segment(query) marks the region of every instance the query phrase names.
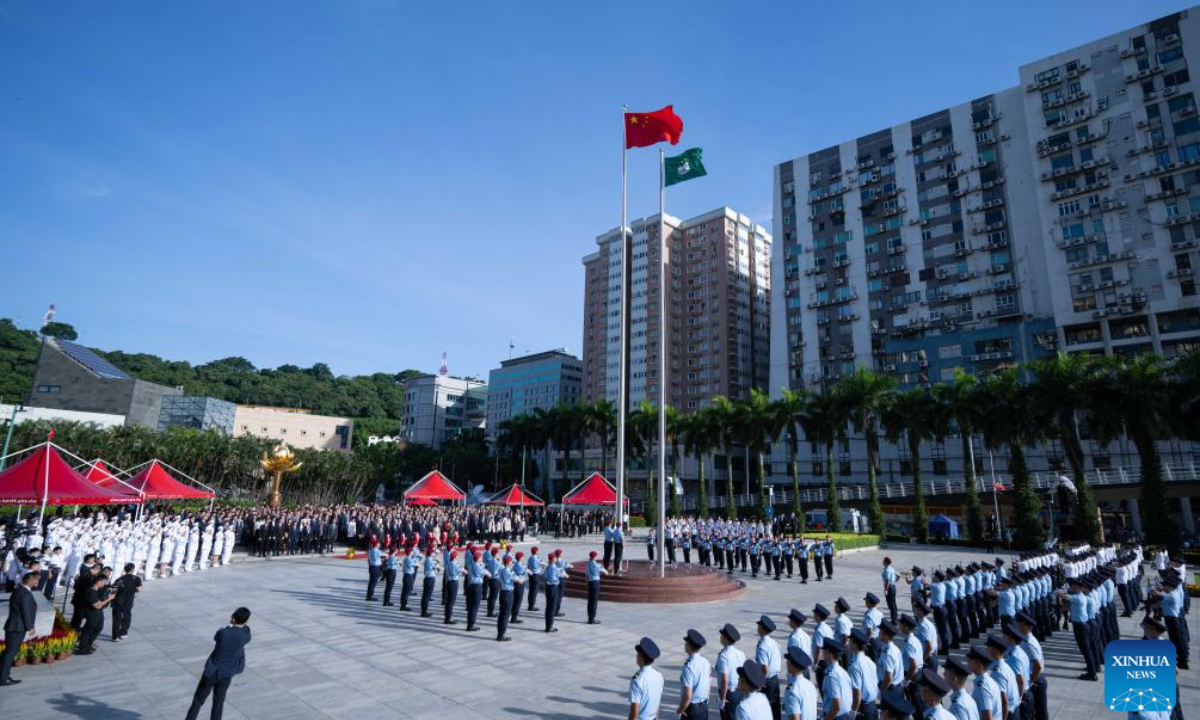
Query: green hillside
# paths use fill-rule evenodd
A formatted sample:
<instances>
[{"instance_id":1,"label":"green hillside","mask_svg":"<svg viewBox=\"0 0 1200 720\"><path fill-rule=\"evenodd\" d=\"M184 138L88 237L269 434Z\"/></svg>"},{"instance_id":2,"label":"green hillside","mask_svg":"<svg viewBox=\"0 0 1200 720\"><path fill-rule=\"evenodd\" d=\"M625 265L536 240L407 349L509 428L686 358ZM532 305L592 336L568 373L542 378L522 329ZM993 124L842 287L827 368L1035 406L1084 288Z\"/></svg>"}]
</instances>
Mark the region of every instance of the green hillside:
<instances>
[{"instance_id":1,"label":"green hillside","mask_svg":"<svg viewBox=\"0 0 1200 720\"><path fill-rule=\"evenodd\" d=\"M120 368L140 379L172 386L182 386L187 394L206 395L238 403L305 408L316 413L361 419L359 431L396 433L401 415L403 394L402 380L421 373L414 370L353 376L336 376L324 362L308 368L285 364L276 368L257 368L243 357L230 357L198 365L183 361L167 360L151 354L97 350ZM17 328L9 318L0 319L0 397L7 401L24 399L29 391L40 341L36 332ZM65 338L74 335L70 326L57 325Z\"/></svg>"}]
</instances>

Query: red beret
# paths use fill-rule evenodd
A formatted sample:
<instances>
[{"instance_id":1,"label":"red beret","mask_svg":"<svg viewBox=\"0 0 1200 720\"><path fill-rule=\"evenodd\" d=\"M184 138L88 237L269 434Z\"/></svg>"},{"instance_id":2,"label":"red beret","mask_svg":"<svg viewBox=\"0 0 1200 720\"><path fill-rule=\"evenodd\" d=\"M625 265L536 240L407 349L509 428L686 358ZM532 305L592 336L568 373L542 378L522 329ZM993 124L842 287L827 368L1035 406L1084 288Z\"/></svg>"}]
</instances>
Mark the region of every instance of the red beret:
<instances>
[{"instance_id":1,"label":"red beret","mask_svg":"<svg viewBox=\"0 0 1200 720\"><path fill-rule=\"evenodd\" d=\"M508 555L505 555L502 560L503 563L507 565L507 564L511 564L512 560L512 557Z\"/></svg>"},{"instance_id":2,"label":"red beret","mask_svg":"<svg viewBox=\"0 0 1200 720\"><path fill-rule=\"evenodd\" d=\"M490 551L492 555L497 555L499 552L499 548L497 547L493 547Z\"/></svg>"},{"instance_id":3,"label":"red beret","mask_svg":"<svg viewBox=\"0 0 1200 720\"><path fill-rule=\"evenodd\" d=\"M458 554L457 551L452 550L450 553L450 557L452 560L457 558Z\"/></svg>"},{"instance_id":4,"label":"red beret","mask_svg":"<svg viewBox=\"0 0 1200 720\"><path fill-rule=\"evenodd\" d=\"M481 551L477 550L475 550L473 554L475 560L480 560L482 556L482 555Z\"/></svg>"},{"instance_id":5,"label":"red beret","mask_svg":"<svg viewBox=\"0 0 1200 720\"><path fill-rule=\"evenodd\" d=\"M530 549L532 554L537 554L539 550L538 546L534 546Z\"/></svg>"},{"instance_id":6,"label":"red beret","mask_svg":"<svg viewBox=\"0 0 1200 720\"><path fill-rule=\"evenodd\" d=\"M523 552L518 551L515 556L517 560L521 560L524 556Z\"/></svg>"},{"instance_id":7,"label":"red beret","mask_svg":"<svg viewBox=\"0 0 1200 720\"><path fill-rule=\"evenodd\" d=\"M594 550L589 553L589 557L593 559L597 557L598 557L598 552Z\"/></svg>"}]
</instances>

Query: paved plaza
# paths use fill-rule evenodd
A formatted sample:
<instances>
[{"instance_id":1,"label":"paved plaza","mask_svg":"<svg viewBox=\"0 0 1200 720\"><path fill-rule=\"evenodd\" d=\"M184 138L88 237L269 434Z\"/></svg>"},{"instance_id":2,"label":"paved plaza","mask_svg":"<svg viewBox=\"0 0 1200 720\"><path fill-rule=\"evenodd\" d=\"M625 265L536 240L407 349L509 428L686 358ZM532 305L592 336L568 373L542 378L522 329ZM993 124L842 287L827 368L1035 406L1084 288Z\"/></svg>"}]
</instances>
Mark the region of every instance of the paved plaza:
<instances>
[{"instance_id":1,"label":"paved plaza","mask_svg":"<svg viewBox=\"0 0 1200 720\"><path fill-rule=\"evenodd\" d=\"M461 608L457 627L365 601L366 563L335 558L238 559L232 566L149 583L136 602L131 636L121 644L108 642L107 627L96 654L51 665L14 669L22 685L0 689L0 717L34 720L72 718L127 720L182 719L216 632L239 604L252 608L253 642L247 647L247 670L233 681L224 717L257 720L328 718L429 718L438 720L625 717L627 683L635 668L632 646L642 634L654 637L665 651L659 665L667 681L662 718L673 717L685 630L695 626L710 640L704 654L713 661L719 648L716 629L728 620L743 630L742 650L753 647L753 622L762 612L773 615L782 628L775 636L783 643L786 611L792 606L808 610L818 601L830 606L839 594L854 603L856 624L865 590L879 591L880 560L886 551L902 569L918 563L928 571L979 556L983 553L925 549L895 548L846 553L835 565L835 579L823 582L752 580L743 599L715 604L651 605L601 604L601 627L585 625L583 601L566 597L558 634L543 634L540 615L510 629L511 643L496 643L490 619L481 633L464 633ZM1050 715L1059 720L1093 718L1099 711L1103 684L1076 680L1083 667L1069 632L1062 632L1047 641ZM1180 679L1184 715L1200 712L1200 673L1194 670ZM541 548L563 547L569 560L583 559L593 543L550 540ZM1124 637L1141 637L1134 619L1121 619ZM630 545L633 557L645 558L643 544ZM907 592L900 592L901 609L908 608ZM1193 613L1193 636L1200 635Z\"/></svg>"}]
</instances>

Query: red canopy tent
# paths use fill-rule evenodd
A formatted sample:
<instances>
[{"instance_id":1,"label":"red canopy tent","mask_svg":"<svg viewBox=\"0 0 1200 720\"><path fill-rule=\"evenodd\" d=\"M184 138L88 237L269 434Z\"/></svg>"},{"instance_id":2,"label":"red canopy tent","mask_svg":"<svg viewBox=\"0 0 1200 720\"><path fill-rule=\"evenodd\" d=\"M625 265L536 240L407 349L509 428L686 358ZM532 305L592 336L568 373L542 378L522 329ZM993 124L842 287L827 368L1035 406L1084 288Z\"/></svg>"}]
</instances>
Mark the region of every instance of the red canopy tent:
<instances>
[{"instance_id":1,"label":"red canopy tent","mask_svg":"<svg viewBox=\"0 0 1200 720\"><path fill-rule=\"evenodd\" d=\"M137 473L124 482L148 500L173 499L195 500L200 499L213 499L216 493L210 488L198 489L177 480L165 469L164 464L158 460L152 460L128 471Z\"/></svg>"},{"instance_id":2,"label":"red canopy tent","mask_svg":"<svg viewBox=\"0 0 1200 720\"><path fill-rule=\"evenodd\" d=\"M122 494L113 489L102 487L90 481L67 463L59 453L64 450L48 441L15 454L28 453L26 457L0 472L0 505L41 506L43 510L48 505L115 504L138 503L141 499Z\"/></svg>"},{"instance_id":3,"label":"red canopy tent","mask_svg":"<svg viewBox=\"0 0 1200 720\"><path fill-rule=\"evenodd\" d=\"M462 501L466 500L466 494L451 481L438 471L434 469L403 493L406 504L411 504L415 500L444 501Z\"/></svg>"},{"instance_id":4,"label":"red canopy tent","mask_svg":"<svg viewBox=\"0 0 1200 720\"><path fill-rule=\"evenodd\" d=\"M102 459L97 458L86 465L88 469L84 473L84 477L97 484L106 485L111 485L112 481L116 481L116 476Z\"/></svg>"},{"instance_id":5,"label":"red canopy tent","mask_svg":"<svg viewBox=\"0 0 1200 720\"><path fill-rule=\"evenodd\" d=\"M433 500L425 498L417 498L413 499L406 499L405 504L409 506L435 506L437 503Z\"/></svg>"},{"instance_id":6,"label":"red canopy tent","mask_svg":"<svg viewBox=\"0 0 1200 720\"><path fill-rule=\"evenodd\" d=\"M487 500L485 504L525 507L539 507L544 505L544 503L531 494L524 491L515 481L510 487L494 495Z\"/></svg>"},{"instance_id":7,"label":"red canopy tent","mask_svg":"<svg viewBox=\"0 0 1200 720\"><path fill-rule=\"evenodd\" d=\"M88 467L83 476L96 484L128 498L127 502L142 502L141 495L138 491L120 479L102 459L97 459L76 468Z\"/></svg>"},{"instance_id":8,"label":"red canopy tent","mask_svg":"<svg viewBox=\"0 0 1200 720\"><path fill-rule=\"evenodd\" d=\"M598 471L594 473L563 496L561 503L565 505L569 504L576 505L616 505L616 490ZM625 503L629 502L628 498L625 498Z\"/></svg>"}]
</instances>

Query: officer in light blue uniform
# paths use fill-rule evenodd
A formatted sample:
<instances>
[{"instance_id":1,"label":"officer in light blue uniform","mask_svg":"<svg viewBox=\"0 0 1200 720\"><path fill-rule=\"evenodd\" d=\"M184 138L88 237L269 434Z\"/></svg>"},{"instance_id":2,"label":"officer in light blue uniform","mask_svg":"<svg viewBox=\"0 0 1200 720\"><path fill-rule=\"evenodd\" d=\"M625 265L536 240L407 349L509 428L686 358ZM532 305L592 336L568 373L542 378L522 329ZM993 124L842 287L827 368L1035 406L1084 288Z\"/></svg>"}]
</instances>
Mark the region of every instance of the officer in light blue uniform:
<instances>
[{"instance_id":1,"label":"officer in light blue uniform","mask_svg":"<svg viewBox=\"0 0 1200 720\"><path fill-rule=\"evenodd\" d=\"M825 673L822 682L822 717L837 720L853 720L855 716L853 708L853 687L848 674L838 661L844 650L842 645L836 641L827 639L821 647Z\"/></svg>"},{"instance_id":2,"label":"officer in light blue uniform","mask_svg":"<svg viewBox=\"0 0 1200 720\"><path fill-rule=\"evenodd\" d=\"M603 527L603 564L606 568L610 566L613 548L613 532L615 521L610 520L608 524Z\"/></svg>"},{"instance_id":3,"label":"officer in light blue uniform","mask_svg":"<svg viewBox=\"0 0 1200 720\"><path fill-rule=\"evenodd\" d=\"M883 619L883 612L878 608L879 602L879 598L874 593L868 592L863 598L867 609L863 616L862 623L862 629L872 641L878 640L878 628ZM876 655L875 647L873 642L871 647L866 650L872 658Z\"/></svg>"},{"instance_id":4,"label":"officer in light blue uniform","mask_svg":"<svg viewBox=\"0 0 1200 720\"><path fill-rule=\"evenodd\" d=\"M932 582L929 588L929 604L933 614L935 626L937 630L939 641L939 652L943 655L948 655L953 639L950 635L946 607L946 586L944 574L940 571L935 571Z\"/></svg>"},{"instance_id":5,"label":"officer in light blue uniform","mask_svg":"<svg viewBox=\"0 0 1200 720\"><path fill-rule=\"evenodd\" d=\"M891 621L894 623L898 621L898 608L896 600L897 589L897 585L899 578L898 574L892 566L893 560L889 557L885 557L883 561L883 569L881 572L881 578L883 586L883 590Z\"/></svg>"},{"instance_id":6,"label":"officer in light blue uniform","mask_svg":"<svg viewBox=\"0 0 1200 720\"><path fill-rule=\"evenodd\" d=\"M473 632L480 630L477 624L478 613L482 599L483 587L485 576L490 577L491 573L485 569L482 563L482 552L468 548L465 564L465 570L467 577L466 598L467 620L466 631Z\"/></svg>"},{"instance_id":7,"label":"officer in light blue uniform","mask_svg":"<svg viewBox=\"0 0 1200 720\"><path fill-rule=\"evenodd\" d=\"M1004 659L1013 670L1021 697L1022 705L1032 702L1032 689L1030 681L1030 659L1021 645L1024 638L1015 623L1010 623L1003 628L1003 635L1006 642L1010 644L1009 649L1005 652ZM1027 712L1031 709L1031 706L1026 708Z\"/></svg>"},{"instance_id":8,"label":"officer in light blue uniform","mask_svg":"<svg viewBox=\"0 0 1200 720\"><path fill-rule=\"evenodd\" d=\"M924 709L922 716L923 720L955 720L954 716L941 705L941 700L949 692L950 687L948 682L931 669L925 668L921 673L919 680L920 695Z\"/></svg>"},{"instance_id":9,"label":"officer in light blue uniform","mask_svg":"<svg viewBox=\"0 0 1200 720\"><path fill-rule=\"evenodd\" d=\"M527 567L523 560L524 556L523 552L518 551L514 557L514 561L510 567L510 569L514 576L514 590L510 620L510 624L524 624L519 618L525 587L529 577Z\"/></svg>"},{"instance_id":10,"label":"officer in light blue uniform","mask_svg":"<svg viewBox=\"0 0 1200 720\"><path fill-rule=\"evenodd\" d=\"M910 594L910 603L914 603L918 600L924 600L926 596L925 593L926 581L922 568L914 565L911 569L911 573L909 582Z\"/></svg>"},{"instance_id":11,"label":"officer in light blue uniform","mask_svg":"<svg viewBox=\"0 0 1200 720\"><path fill-rule=\"evenodd\" d=\"M816 687L807 677L812 661L810 655L797 647L790 647L785 655L788 677L788 686L784 694L782 710L783 720L816 720L820 698Z\"/></svg>"},{"instance_id":12,"label":"officer in light blue uniform","mask_svg":"<svg viewBox=\"0 0 1200 720\"><path fill-rule=\"evenodd\" d=\"M802 627L807 620L807 616L800 610L794 608L790 610L788 617L789 625L792 629L792 633L788 636L787 647L789 650L794 647L804 652L810 659L809 665L811 665L811 661L813 645L812 639Z\"/></svg>"},{"instance_id":13,"label":"officer in light blue uniform","mask_svg":"<svg viewBox=\"0 0 1200 720\"><path fill-rule=\"evenodd\" d=\"M707 643L703 635L694 629L689 629L684 638L684 645L687 656L680 675L681 699L675 715L688 720L708 720L708 701L711 690L711 667L707 659L699 653Z\"/></svg>"},{"instance_id":14,"label":"officer in light blue uniform","mask_svg":"<svg viewBox=\"0 0 1200 720\"><path fill-rule=\"evenodd\" d=\"M847 672L851 682L854 696L853 706L858 720L877 720L878 716L877 702L879 694L877 668L875 664L867 655L865 651L872 646L872 639L863 629L856 629L851 632L849 647L849 661L847 665Z\"/></svg>"},{"instance_id":15,"label":"officer in light blue uniform","mask_svg":"<svg viewBox=\"0 0 1200 720\"><path fill-rule=\"evenodd\" d=\"M775 714L779 713L780 699L778 678L782 668L782 656L779 645L769 635L777 629L774 621L766 615L761 615L757 623L757 629L759 637L755 653L755 660L761 667L765 680L762 690Z\"/></svg>"},{"instance_id":16,"label":"officer in light blue uniform","mask_svg":"<svg viewBox=\"0 0 1200 720\"><path fill-rule=\"evenodd\" d=\"M547 561L544 572L545 592L544 602L545 632L550 633L559 631L554 625L556 614L556 600L562 573L551 552L551 556Z\"/></svg>"},{"instance_id":17,"label":"officer in light blue uniform","mask_svg":"<svg viewBox=\"0 0 1200 720\"><path fill-rule=\"evenodd\" d=\"M458 624L453 618L454 605L457 599L459 580L463 573L463 569L457 559L458 555L457 551L450 551L447 561L444 606L444 617L443 624L448 625Z\"/></svg>"},{"instance_id":18,"label":"officer in light blue uniform","mask_svg":"<svg viewBox=\"0 0 1200 720\"><path fill-rule=\"evenodd\" d=\"M506 633L514 606L514 588L518 582L516 574L512 571L513 563L513 557L506 553L502 558L498 572L499 590L499 597L497 623L497 641L504 642L511 640Z\"/></svg>"},{"instance_id":19,"label":"officer in light blue uniform","mask_svg":"<svg viewBox=\"0 0 1200 720\"><path fill-rule=\"evenodd\" d=\"M929 617L929 607L923 602L914 603L914 609L918 623L914 632L922 648L923 658L923 666L936 670L937 666L938 641L936 629Z\"/></svg>"},{"instance_id":20,"label":"officer in light blue uniform","mask_svg":"<svg viewBox=\"0 0 1200 720\"><path fill-rule=\"evenodd\" d=\"M738 690L743 698L738 705L733 717L737 720L771 720L775 716L774 711L762 690L767 682L761 667L752 661L746 661L738 671Z\"/></svg>"},{"instance_id":21,"label":"officer in light blue uniform","mask_svg":"<svg viewBox=\"0 0 1200 720\"><path fill-rule=\"evenodd\" d=\"M438 569L438 562L432 550L424 557L423 564L423 586L421 600L421 617L425 618L433 616L429 611L429 607L439 574Z\"/></svg>"},{"instance_id":22,"label":"officer in light blue uniform","mask_svg":"<svg viewBox=\"0 0 1200 720\"><path fill-rule=\"evenodd\" d=\"M893 689L902 690L905 686L903 655L894 640L898 633L897 628L889 620L885 619L880 623L879 632L879 648L876 660L878 678L881 691Z\"/></svg>"},{"instance_id":23,"label":"officer in light blue uniform","mask_svg":"<svg viewBox=\"0 0 1200 720\"><path fill-rule=\"evenodd\" d=\"M389 552L384 563L384 574L385 586L383 602L383 606L393 606L392 597L394 587L400 562L398 546L394 551Z\"/></svg>"},{"instance_id":24,"label":"officer in light blue uniform","mask_svg":"<svg viewBox=\"0 0 1200 720\"><path fill-rule=\"evenodd\" d=\"M416 573L421 561L421 555L418 547L414 544L404 557L402 568L403 575L402 579L400 611L409 611L408 602L415 584Z\"/></svg>"},{"instance_id":25,"label":"officer in light blue uniform","mask_svg":"<svg viewBox=\"0 0 1200 720\"><path fill-rule=\"evenodd\" d=\"M664 683L662 675L652 665L660 655L660 650L653 640L644 636L635 647L638 670L631 679L629 692L630 708L630 716L639 720L657 720Z\"/></svg>"},{"instance_id":26,"label":"officer in light blue uniform","mask_svg":"<svg viewBox=\"0 0 1200 720\"><path fill-rule=\"evenodd\" d=\"M526 561L526 565L528 572L528 586L526 590L527 596L527 611L532 612L537 611L536 602L541 583L543 569L541 560L538 555L539 548L535 546L531 548L530 555Z\"/></svg>"},{"instance_id":27,"label":"officer in light blue uniform","mask_svg":"<svg viewBox=\"0 0 1200 720\"><path fill-rule=\"evenodd\" d=\"M600 580L602 575L607 575L608 573L604 566L597 560L597 551L591 551L585 570L588 592L587 606L588 624L601 624L597 618L598 606L600 598Z\"/></svg>"},{"instance_id":28,"label":"officer in light blue uniform","mask_svg":"<svg viewBox=\"0 0 1200 720\"><path fill-rule=\"evenodd\" d=\"M733 718L738 704L743 697L738 688L737 670L747 661L744 653L735 646L740 639L740 632L731 624L727 623L718 631L722 647L717 657L715 672L717 678L718 706L722 720L729 720Z\"/></svg>"},{"instance_id":29,"label":"officer in light blue uniform","mask_svg":"<svg viewBox=\"0 0 1200 720\"><path fill-rule=\"evenodd\" d=\"M1031 702L1034 720L1049 720L1048 709L1048 688L1045 673L1045 658L1041 644L1034 634L1036 619L1030 614L1023 612L1017 615L1016 626L1021 633L1020 646L1029 660L1029 675L1027 689L1027 702Z\"/></svg>"},{"instance_id":30,"label":"officer in light blue uniform","mask_svg":"<svg viewBox=\"0 0 1200 720\"><path fill-rule=\"evenodd\" d=\"M1079 679L1094 681L1098 679L1097 673L1098 669L1095 659L1094 649L1088 625L1089 617L1089 604L1086 594L1086 584L1082 578L1076 577L1068 581L1070 592L1068 596L1069 604L1069 615L1078 649L1083 657L1086 669Z\"/></svg>"},{"instance_id":31,"label":"officer in light blue uniform","mask_svg":"<svg viewBox=\"0 0 1200 720\"><path fill-rule=\"evenodd\" d=\"M369 576L366 598L367 602L374 602L376 599L375 594L377 585L380 579L382 572L382 561L381 552L379 548L378 540L373 538L370 542L367 557Z\"/></svg>"},{"instance_id":32,"label":"officer in light blue uniform","mask_svg":"<svg viewBox=\"0 0 1200 720\"><path fill-rule=\"evenodd\" d=\"M850 634L853 629L853 623L848 614L850 606L844 597L838 597L834 602L836 615L834 619L835 640L844 645L848 640Z\"/></svg>"},{"instance_id":33,"label":"officer in light blue uniform","mask_svg":"<svg viewBox=\"0 0 1200 720\"><path fill-rule=\"evenodd\" d=\"M972 674L969 668L959 660L951 658L945 661L943 676L951 689L949 695L951 704L949 710L956 720L980 720L977 704L970 693L965 689L966 681Z\"/></svg>"},{"instance_id":34,"label":"officer in light blue uniform","mask_svg":"<svg viewBox=\"0 0 1200 720\"><path fill-rule=\"evenodd\" d=\"M1002 703L1006 710L1006 720L1018 720L1021 701L1021 694L1016 676L1010 664L1005 659L1005 655L1009 649L1008 644L1000 634L992 633L987 636L986 648L993 661L990 673L1000 690Z\"/></svg>"},{"instance_id":35,"label":"officer in light blue uniform","mask_svg":"<svg viewBox=\"0 0 1200 720\"><path fill-rule=\"evenodd\" d=\"M993 662L990 654L983 645L973 645L967 653L968 666L973 676L973 683L971 696L974 701L981 720L1004 720L1002 700L1000 688L990 674L989 670Z\"/></svg>"}]
</instances>

